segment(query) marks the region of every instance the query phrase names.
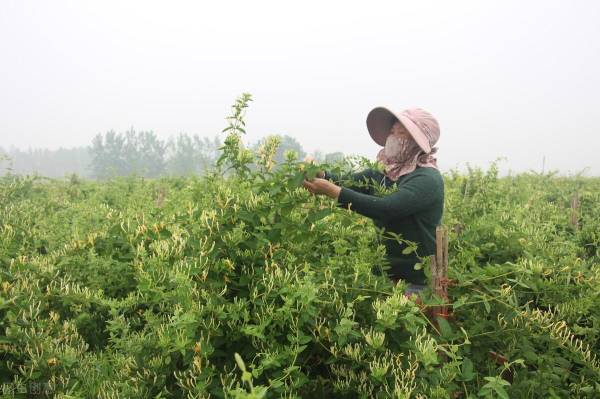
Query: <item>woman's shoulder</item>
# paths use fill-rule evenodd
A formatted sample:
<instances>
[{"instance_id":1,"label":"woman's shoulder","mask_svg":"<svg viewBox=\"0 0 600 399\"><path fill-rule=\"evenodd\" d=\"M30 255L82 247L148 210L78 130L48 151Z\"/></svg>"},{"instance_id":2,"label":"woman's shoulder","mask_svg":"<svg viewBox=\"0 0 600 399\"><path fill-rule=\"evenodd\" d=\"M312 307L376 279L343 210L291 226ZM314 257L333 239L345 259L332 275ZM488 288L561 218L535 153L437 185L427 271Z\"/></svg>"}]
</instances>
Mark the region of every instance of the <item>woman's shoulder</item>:
<instances>
[{"instance_id":1,"label":"woman's shoulder","mask_svg":"<svg viewBox=\"0 0 600 399\"><path fill-rule=\"evenodd\" d=\"M413 175L425 175L438 177L442 177L441 173L438 169L433 167L429 167L417 166L413 172L410 173Z\"/></svg>"},{"instance_id":2,"label":"woman's shoulder","mask_svg":"<svg viewBox=\"0 0 600 399\"><path fill-rule=\"evenodd\" d=\"M438 185L443 187L444 182L443 181L443 177L441 173L437 168L429 167L425 167L417 166L417 168L406 177L415 178L421 180L428 183Z\"/></svg>"}]
</instances>

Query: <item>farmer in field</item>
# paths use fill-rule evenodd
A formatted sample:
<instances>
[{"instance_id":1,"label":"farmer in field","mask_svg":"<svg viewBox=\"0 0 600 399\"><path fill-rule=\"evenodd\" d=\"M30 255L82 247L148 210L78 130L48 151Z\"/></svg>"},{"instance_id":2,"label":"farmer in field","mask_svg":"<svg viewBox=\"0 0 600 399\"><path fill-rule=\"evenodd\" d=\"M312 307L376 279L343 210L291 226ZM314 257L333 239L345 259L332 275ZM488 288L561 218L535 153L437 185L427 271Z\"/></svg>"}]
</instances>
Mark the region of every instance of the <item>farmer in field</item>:
<instances>
[{"instance_id":1,"label":"farmer in field","mask_svg":"<svg viewBox=\"0 0 600 399\"><path fill-rule=\"evenodd\" d=\"M434 146L439 138L440 132L438 123L434 117L426 111L418 108L410 109L395 113L383 107L376 107L367 116L367 128L374 141L383 147L377 155L377 160L384 164L384 173L370 169L351 175L351 181L370 183L362 186L358 185L339 186L339 177L324 171L319 172L314 180L304 180L304 187L313 194L326 195L336 200L339 206L350 209L372 219L377 227L383 227L384 231L394 232L406 240L416 242L418 246L416 253L401 254L406 245L392 239L385 239L386 254L390 265L389 276L396 284L401 278L409 284L405 294L418 293L428 285L423 268L415 270L414 265L420 261L418 257L433 255L435 251L435 227L441 222L444 200L444 183L433 155L437 150ZM396 183L396 188L393 193L383 197L375 196L373 184L380 184L390 188Z\"/></svg>"}]
</instances>

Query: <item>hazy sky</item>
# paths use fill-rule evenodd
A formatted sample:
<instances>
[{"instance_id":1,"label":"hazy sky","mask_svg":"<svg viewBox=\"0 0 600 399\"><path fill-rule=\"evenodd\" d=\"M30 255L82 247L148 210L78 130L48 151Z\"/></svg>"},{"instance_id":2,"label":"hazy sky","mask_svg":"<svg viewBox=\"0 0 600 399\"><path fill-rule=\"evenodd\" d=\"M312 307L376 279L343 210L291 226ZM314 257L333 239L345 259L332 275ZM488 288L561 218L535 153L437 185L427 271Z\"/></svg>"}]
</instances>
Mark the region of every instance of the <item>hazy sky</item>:
<instances>
[{"instance_id":1,"label":"hazy sky","mask_svg":"<svg viewBox=\"0 0 600 399\"><path fill-rule=\"evenodd\" d=\"M541 169L544 155L547 168L576 173L589 166L588 175L600 175L600 157L596 155L600 139L600 1L357 1L166 1L0 0L0 147L70 147L90 144L94 135L108 131L152 130L164 138L181 132L210 136L220 133L233 100L242 92L250 92L254 99L247 113L248 143L268 134L287 134L296 137L307 151L343 152L374 157L379 147L369 137L365 122L369 109L382 105L399 111L416 105L433 112L442 127L437 161L442 170L468 163L486 166L499 155L508 158L500 167L515 170Z\"/></svg>"}]
</instances>

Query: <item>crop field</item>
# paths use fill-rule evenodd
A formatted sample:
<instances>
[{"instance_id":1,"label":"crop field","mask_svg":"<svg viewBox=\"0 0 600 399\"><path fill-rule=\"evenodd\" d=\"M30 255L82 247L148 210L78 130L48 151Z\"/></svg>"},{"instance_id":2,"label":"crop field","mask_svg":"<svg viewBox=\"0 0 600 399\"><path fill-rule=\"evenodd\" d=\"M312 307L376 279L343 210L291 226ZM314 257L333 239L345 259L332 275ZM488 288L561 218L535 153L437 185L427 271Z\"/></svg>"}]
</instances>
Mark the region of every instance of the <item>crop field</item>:
<instances>
[{"instance_id":1,"label":"crop field","mask_svg":"<svg viewBox=\"0 0 600 399\"><path fill-rule=\"evenodd\" d=\"M365 159L330 165L304 164L290 152L282 165L271 162L278 141L269 139L255 154L242 146L244 99L234 107L217 170L200 177L149 179L134 177L94 181L7 176L0 179L0 381L3 398L39 397L78 398L535 398L600 397L600 179L528 173L500 178L496 163L487 170L472 168L467 173L445 172L445 205L443 223L449 230L449 294L451 318L433 320L426 310L441 302L429 289L424 293L422 307L403 295L404 283L394 286L385 275L384 235L366 218L337 206L328 198L314 197L300 186L305 176L312 176L323 166L342 173L368 165ZM41 388L37 395L19 389L24 386Z\"/></svg>"}]
</instances>

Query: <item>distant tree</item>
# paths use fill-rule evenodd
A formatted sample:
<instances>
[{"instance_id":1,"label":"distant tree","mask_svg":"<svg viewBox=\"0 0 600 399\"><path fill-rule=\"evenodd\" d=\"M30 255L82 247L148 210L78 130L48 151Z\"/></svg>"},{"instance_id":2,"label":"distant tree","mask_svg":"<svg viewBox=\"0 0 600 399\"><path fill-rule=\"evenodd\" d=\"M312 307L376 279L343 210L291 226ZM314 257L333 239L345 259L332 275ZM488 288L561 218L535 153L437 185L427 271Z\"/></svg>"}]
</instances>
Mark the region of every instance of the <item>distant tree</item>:
<instances>
[{"instance_id":1,"label":"distant tree","mask_svg":"<svg viewBox=\"0 0 600 399\"><path fill-rule=\"evenodd\" d=\"M54 151L50 151L48 154L47 164L53 166L50 177L64 177L74 173L82 177L89 177L89 171L88 167L91 160L89 151L89 147L76 147L71 149L60 148Z\"/></svg>"},{"instance_id":2,"label":"distant tree","mask_svg":"<svg viewBox=\"0 0 600 399\"><path fill-rule=\"evenodd\" d=\"M0 148L0 174L3 174L11 172L12 168L12 162L11 158L8 154L8 152L1 147Z\"/></svg>"},{"instance_id":3,"label":"distant tree","mask_svg":"<svg viewBox=\"0 0 600 399\"><path fill-rule=\"evenodd\" d=\"M120 176L136 174L146 177L157 177L164 173L166 164L165 154L168 146L151 131L136 132L132 129L123 134L110 131L104 135L98 134L94 139L90 150L92 158L90 167L94 178L105 178L116 175Z\"/></svg>"},{"instance_id":4,"label":"distant tree","mask_svg":"<svg viewBox=\"0 0 600 399\"><path fill-rule=\"evenodd\" d=\"M168 142L168 157L166 169L168 174L180 176L192 174L201 174L213 167L218 156L218 149L221 145L217 136L212 140L206 137L192 136L182 133L175 138L171 138Z\"/></svg>"},{"instance_id":5,"label":"distant tree","mask_svg":"<svg viewBox=\"0 0 600 399\"><path fill-rule=\"evenodd\" d=\"M137 174L147 177L158 177L165 172L166 160L165 156L167 148L166 143L158 138L152 131L146 131L136 132L132 129L125 133L124 151L126 170L126 175Z\"/></svg>"},{"instance_id":6,"label":"distant tree","mask_svg":"<svg viewBox=\"0 0 600 399\"><path fill-rule=\"evenodd\" d=\"M59 178L74 173L84 177L88 176L88 167L90 160L89 147L76 147L67 149L61 148L56 150L42 149L29 149L25 151L16 148L12 148L8 151L4 150L4 154L10 158L10 163L4 162L4 169L10 167L12 173L21 175L30 174L38 174L48 177Z\"/></svg>"},{"instance_id":7,"label":"distant tree","mask_svg":"<svg viewBox=\"0 0 600 399\"><path fill-rule=\"evenodd\" d=\"M106 178L112 176L125 174L124 145L124 139L123 135L118 135L113 131L108 131L105 135L99 134L94 137L90 151L92 159L90 166L92 176L96 178Z\"/></svg>"}]
</instances>

